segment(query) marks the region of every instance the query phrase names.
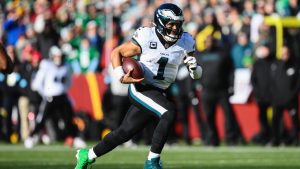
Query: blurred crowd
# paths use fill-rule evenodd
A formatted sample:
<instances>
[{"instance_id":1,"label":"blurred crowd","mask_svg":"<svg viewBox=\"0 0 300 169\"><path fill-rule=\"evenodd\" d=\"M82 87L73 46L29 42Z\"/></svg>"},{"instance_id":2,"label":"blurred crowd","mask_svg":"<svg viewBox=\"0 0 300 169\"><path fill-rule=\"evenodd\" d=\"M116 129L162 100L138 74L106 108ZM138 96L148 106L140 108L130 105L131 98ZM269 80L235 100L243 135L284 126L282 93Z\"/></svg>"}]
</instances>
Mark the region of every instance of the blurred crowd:
<instances>
[{"instance_id":1,"label":"blurred crowd","mask_svg":"<svg viewBox=\"0 0 300 169\"><path fill-rule=\"evenodd\" d=\"M104 123L109 129L113 129L120 124L128 105L126 85L122 85L110 78L110 54L113 48L125 41L130 40L134 31L141 26L153 26L152 19L156 7L165 2L174 2L183 9L185 22L183 28L195 38L196 44L196 52L195 56L203 69L203 76L200 81L195 82L187 78L188 74L184 68L180 68L176 83L170 89L169 93L178 107L178 119L182 124L183 128L180 136L188 145L192 143L189 133L188 117L189 107L193 108L204 145L217 146L221 143L216 125L216 106L220 105L224 113L225 125L225 142L229 145L246 144L245 139L235 112L229 99L234 93L234 72L239 69L247 69L251 71L251 83L253 87L253 95L259 110L259 117L260 131L250 140L257 144L277 146L281 144L299 144L299 129L298 96L300 84L300 71L299 66L300 52L300 29L296 27L283 28L283 44L278 55L278 40L276 27L265 24L265 17L283 18L288 17L300 18L300 1L296 0L177 0L170 1L158 0L27 0L2 0L0 4L0 37L10 56L14 57L15 65L14 72L8 75L0 74L0 104L1 108L0 119L0 139L8 142L15 143L25 139L25 146L30 148L40 140L46 144L53 140L64 139L68 143L78 147L85 147L84 138L72 120L76 114L69 99L68 90L72 84L72 77L88 73L104 73L105 81L109 87L104 100L104 111L108 114ZM287 109L292 120L292 129L287 130L282 120L283 114ZM268 109L272 107L273 115L271 122L268 118ZM61 131L53 137L48 138L52 131ZM150 134L154 126L149 126L147 130L145 135ZM150 137L144 136L145 141ZM179 137L170 135L174 139Z\"/></svg>"}]
</instances>

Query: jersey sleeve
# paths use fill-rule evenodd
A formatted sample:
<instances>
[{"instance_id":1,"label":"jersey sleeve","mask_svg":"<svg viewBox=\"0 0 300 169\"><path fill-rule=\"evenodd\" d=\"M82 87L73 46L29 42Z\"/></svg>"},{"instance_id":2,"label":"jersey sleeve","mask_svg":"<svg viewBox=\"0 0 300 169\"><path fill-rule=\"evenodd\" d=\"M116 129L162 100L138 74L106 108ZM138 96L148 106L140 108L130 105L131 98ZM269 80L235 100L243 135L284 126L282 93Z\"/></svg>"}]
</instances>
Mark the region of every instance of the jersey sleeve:
<instances>
[{"instance_id":1,"label":"jersey sleeve","mask_svg":"<svg viewBox=\"0 0 300 169\"><path fill-rule=\"evenodd\" d=\"M133 44L134 43L138 45L139 45L142 50L143 52L143 50L147 45L148 44L147 39L149 39L150 34L151 32L150 28L146 27L141 27L137 29L134 33L132 37Z\"/></svg>"},{"instance_id":2,"label":"jersey sleeve","mask_svg":"<svg viewBox=\"0 0 300 169\"><path fill-rule=\"evenodd\" d=\"M186 53L190 53L195 51L195 41L193 37L189 34L188 33L184 33L185 37L184 35L185 39L184 38L185 43L185 47Z\"/></svg>"}]
</instances>

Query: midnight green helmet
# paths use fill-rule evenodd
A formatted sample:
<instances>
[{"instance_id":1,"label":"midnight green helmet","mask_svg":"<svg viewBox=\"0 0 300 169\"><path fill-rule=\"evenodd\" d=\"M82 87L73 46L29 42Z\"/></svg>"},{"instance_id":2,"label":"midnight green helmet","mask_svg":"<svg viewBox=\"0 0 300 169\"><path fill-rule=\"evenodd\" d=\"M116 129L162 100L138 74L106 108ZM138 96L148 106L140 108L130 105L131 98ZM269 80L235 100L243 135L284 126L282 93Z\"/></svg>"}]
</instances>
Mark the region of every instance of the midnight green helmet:
<instances>
[{"instance_id":1,"label":"midnight green helmet","mask_svg":"<svg viewBox=\"0 0 300 169\"><path fill-rule=\"evenodd\" d=\"M154 22L156 29L163 37L166 41L170 42L174 42L180 38L183 32L182 27L182 25L184 21L183 13L181 9L176 5L171 3L166 3L161 5L156 9L156 10L154 14ZM170 22L178 22L180 23L180 27L178 32L174 35L175 34L171 34L171 29L166 28L166 24Z\"/></svg>"}]
</instances>

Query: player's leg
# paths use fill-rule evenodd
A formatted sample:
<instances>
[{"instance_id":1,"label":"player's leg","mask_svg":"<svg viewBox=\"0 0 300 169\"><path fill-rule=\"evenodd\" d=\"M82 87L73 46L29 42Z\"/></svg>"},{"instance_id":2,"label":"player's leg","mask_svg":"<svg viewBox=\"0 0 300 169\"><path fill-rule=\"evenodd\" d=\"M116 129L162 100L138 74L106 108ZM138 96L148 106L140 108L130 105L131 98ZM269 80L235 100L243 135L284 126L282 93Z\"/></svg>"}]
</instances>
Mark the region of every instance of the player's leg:
<instances>
[{"instance_id":1,"label":"player's leg","mask_svg":"<svg viewBox=\"0 0 300 169\"><path fill-rule=\"evenodd\" d=\"M267 114L267 110L270 105L271 104L267 103L261 101L257 101L258 111L259 109L258 119L260 127L260 131L256 134L255 134L251 140L255 143L264 145L268 143L270 139L271 135L271 130L270 126L268 122Z\"/></svg>"},{"instance_id":2,"label":"player's leg","mask_svg":"<svg viewBox=\"0 0 300 169\"><path fill-rule=\"evenodd\" d=\"M50 115L54 108L55 110L55 105L51 103L53 102L48 102L47 100L43 100L41 104L40 103L39 111L35 120L36 125L35 126L33 130L33 131L30 132L30 136L26 139L24 141L24 146L27 148L34 148L32 147L36 145L34 144L37 144L39 136L38 137L39 132L46 126L44 124L46 120Z\"/></svg>"},{"instance_id":3,"label":"player's leg","mask_svg":"<svg viewBox=\"0 0 300 169\"><path fill-rule=\"evenodd\" d=\"M193 111L195 115L196 120L198 128L199 133L200 131L202 142L205 144L207 144L207 129L206 122L202 114L205 113L201 110L200 103L200 95L199 97L196 93L197 91L195 90L190 93L189 96L190 105L192 105Z\"/></svg>"},{"instance_id":4,"label":"player's leg","mask_svg":"<svg viewBox=\"0 0 300 169\"><path fill-rule=\"evenodd\" d=\"M176 96L176 98L177 102L176 102L178 109L178 117L181 121L183 126L183 132L182 134L183 138L188 145L192 144L191 143L191 140L189 136L189 125L188 120L189 108L190 102L189 98L186 93L185 95L180 95Z\"/></svg>"},{"instance_id":5,"label":"player's leg","mask_svg":"<svg viewBox=\"0 0 300 169\"><path fill-rule=\"evenodd\" d=\"M162 168L162 165L160 161L160 155L163 148L167 140L169 132L173 125L176 117L175 106L164 97L162 97L157 100L160 100L161 105L167 109L167 110L169 110L162 114L161 115L159 122L154 131L153 135L151 148L147 159L145 164L144 169L149 169L153 167L151 166L156 166L157 168L158 169Z\"/></svg>"},{"instance_id":6,"label":"player's leg","mask_svg":"<svg viewBox=\"0 0 300 169\"><path fill-rule=\"evenodd\" d=\"M283 115L284 108L281 106L273 106L273 112L272 125L271 129L272 127L272 134L271 145L274 146L279 146L281 142L281 138L280 131L282 126L281 126Z\"/></svg>"},{"instance_id":7,"label":"player's leg","mask_svg":"<svg viewBox=\"0 0 300 169\"><path fill-rule=\"evenodd\" d=\"M141 112L137 107L133 106L131 106L126 115L121 125L115 130L108 134L95 146L89 150L84 150L86 149L79 150L76 156L77 158L77 164L76 169L85 169L87 166L95 161L94 159L103 155L109 152L119 145L127 141L133 137L136 133L142 130L147 123L151 121L154 117L153 115Z\"/></svg>"},{"instance_id":8,"label":"player's leg","mask_svg":"<svg viewBox=\"0 0 300 169\"><path fill-rule=\"evenodd\" d=\"M65 140L67 140L67 138L73 138L73 142L70 144L66 142L64 142L75 148L84 148L86 147L86 143L85 142L79 135L79 131L77 127L74 123L73 120L75 115L71 104L67 95L63 94L64 95L56 96L56 103L57 107L56 108L57 116L63 120L65 124L66 137Z\"/></svg>"},{"instance_id":9,"label":"player's leg","mask_svg":"<svg viewBox=\"0 0 300 169\"><path fill-rule=\"evenodd\" d=\"M153 134L152 143L147 162L149 162L149 160L155 160L155 157L159 157L164 146L167 140L169 132L173 125L176 117L175 106L170 102L166 100L164 101L162 100L164 100L162 96L161 101L162 105L169 110L160 115L160 119L157 126L156 127Z\"/></svg>"},{"instance_id":10,"label":"player's leg","mask_svg":"<svg viewBox=\"0 0 300 169\"><path fill-rule=\"evenodd\" d=\"M175 105L168 100L161 91L154 89L150 87L146 87L138 84L134 85L130 85L129 90L129 96L133 103L141 109L150 113L161 119L160 120L154 131L152 140L152 144L150 152L145 164L145 169L151 168L155 168L159 169L161 168L160 161L160 154L163 148L168 136L168 134L172 126L175 119L176 114L175 109Z\"/></svg>"},{"instance_id":11,"label":"player's leg","mask_svg":"<svg viewBox=\"0 0 300 169\"><path fill-rule=\"evenodd\" d=\"M298 136L299 132L299 113L298 109L299 105L298 101L298 97L291 101L287 107L288 107L288 111L292 121L292 127L290 131L289 132L288 136L288 140L287 144L292 144L296 146L299 145L299 140Z\"/></svg>"},{"instance_id":12,"label":"player's leg","mask_svg":"<svg viewBox=\"0 0 300 169\"><path fill-rule=\"evenodd\" d=\"M31 137L38 133L44 126L44 123L47 118L48 114L52 112L55 107L56 106L54 106L49 102L47 100L43 100L41 104L40 103L39 111L37 115L36 120L35 119L36 124L34 129L30 134Z\"/></svg>"},{"instance_id":13,"label":"player's leg","mask_svg":"<svg viewBox=\"0 0 300 169\"><path fill-rule=\"evenodd\" d=\"M155 117L150 114L144 113L140 111L140 109L134 106L131 106L122 123L118 128L110 133L101 141L96 145L93 149L97 157L98 157L105 154L113 149L119 145L127 141L132 138L135 134L143 129L149 121L153 121L151 119Z\"/></svg>"},{"instance_id":14,"label":"player's leg","mask_svg":"<svg viewBox=\"0 0 300 169\"><path fill-rule=\"evenodd\" d=\"M207 135L206 142L207 140L207 145L213 146L217 146L219 145L219 141L218 132L216 124L216 98L215 93L207 91L204 88L202 96L202 100L203 110L206 116L207 122Z\"/></svg>"},{"instance_id":15,"label":"player's leg","mask_svg":"<svg viewBox=\"0 0 300 169\"><path fill-rule=\"evenodd\" d=\"M237 120L236 115L230 102L229 101L229 96L227 92L228 91L222 91L219 96L220 98L219 102L224 112L225 120L225 139L227 144L230 145L236 145L240 143L244 144L245 142L243 135L241 131L240 126Z\"/></svg>"},{"instance_id":16,"label":"player's leg","mask_svg":"<svg viewBox=\"0 0 300 169\"><path fill-rule=\"evenodd\" d=\"M13 123L12 125L12 121L11 117L12 119L13 104L15 99L9 94L6 94L4 91L3 104L4 112L6 115L6 117L4 117L5 121L4 120L5 127L4 125L5 132L4 130L5 134L5 140L8 142L10 142L10 137L12 133Z\"/></svg>"}]
</instances>

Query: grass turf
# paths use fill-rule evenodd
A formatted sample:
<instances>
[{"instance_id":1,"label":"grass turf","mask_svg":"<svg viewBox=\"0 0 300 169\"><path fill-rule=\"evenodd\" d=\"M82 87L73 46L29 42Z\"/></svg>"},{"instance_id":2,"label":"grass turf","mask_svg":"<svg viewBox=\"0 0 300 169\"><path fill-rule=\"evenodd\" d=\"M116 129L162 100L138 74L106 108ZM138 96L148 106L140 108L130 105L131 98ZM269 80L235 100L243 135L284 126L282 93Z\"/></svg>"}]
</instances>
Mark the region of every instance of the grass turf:
<instances>
[{"instance_id":1,"label":"grass turf","mask_svg":"<svg viewBox=\"0 0 300 169\"><path fill-rule=\"evenodd\" d=\"M164 169L300 169L300 147L282 147L278 148L262 147L253 147L249 146L243 147L228 147L210 148L198 146L193 146L189 147L183 146L174 146L170 147L166 147L163 152L162 157ZM75 167L75 150L61 145L56 145L46 146L40 145L30 150L24 149L22 144L16 145L0 144L0 169L71 169ZM142 146L134 149L119 147L112 152L102 157L97 159L96 163L93 165L93 169L142 169L144 161L147 155L149 147Z\"/></svg>"}]
</instances>

